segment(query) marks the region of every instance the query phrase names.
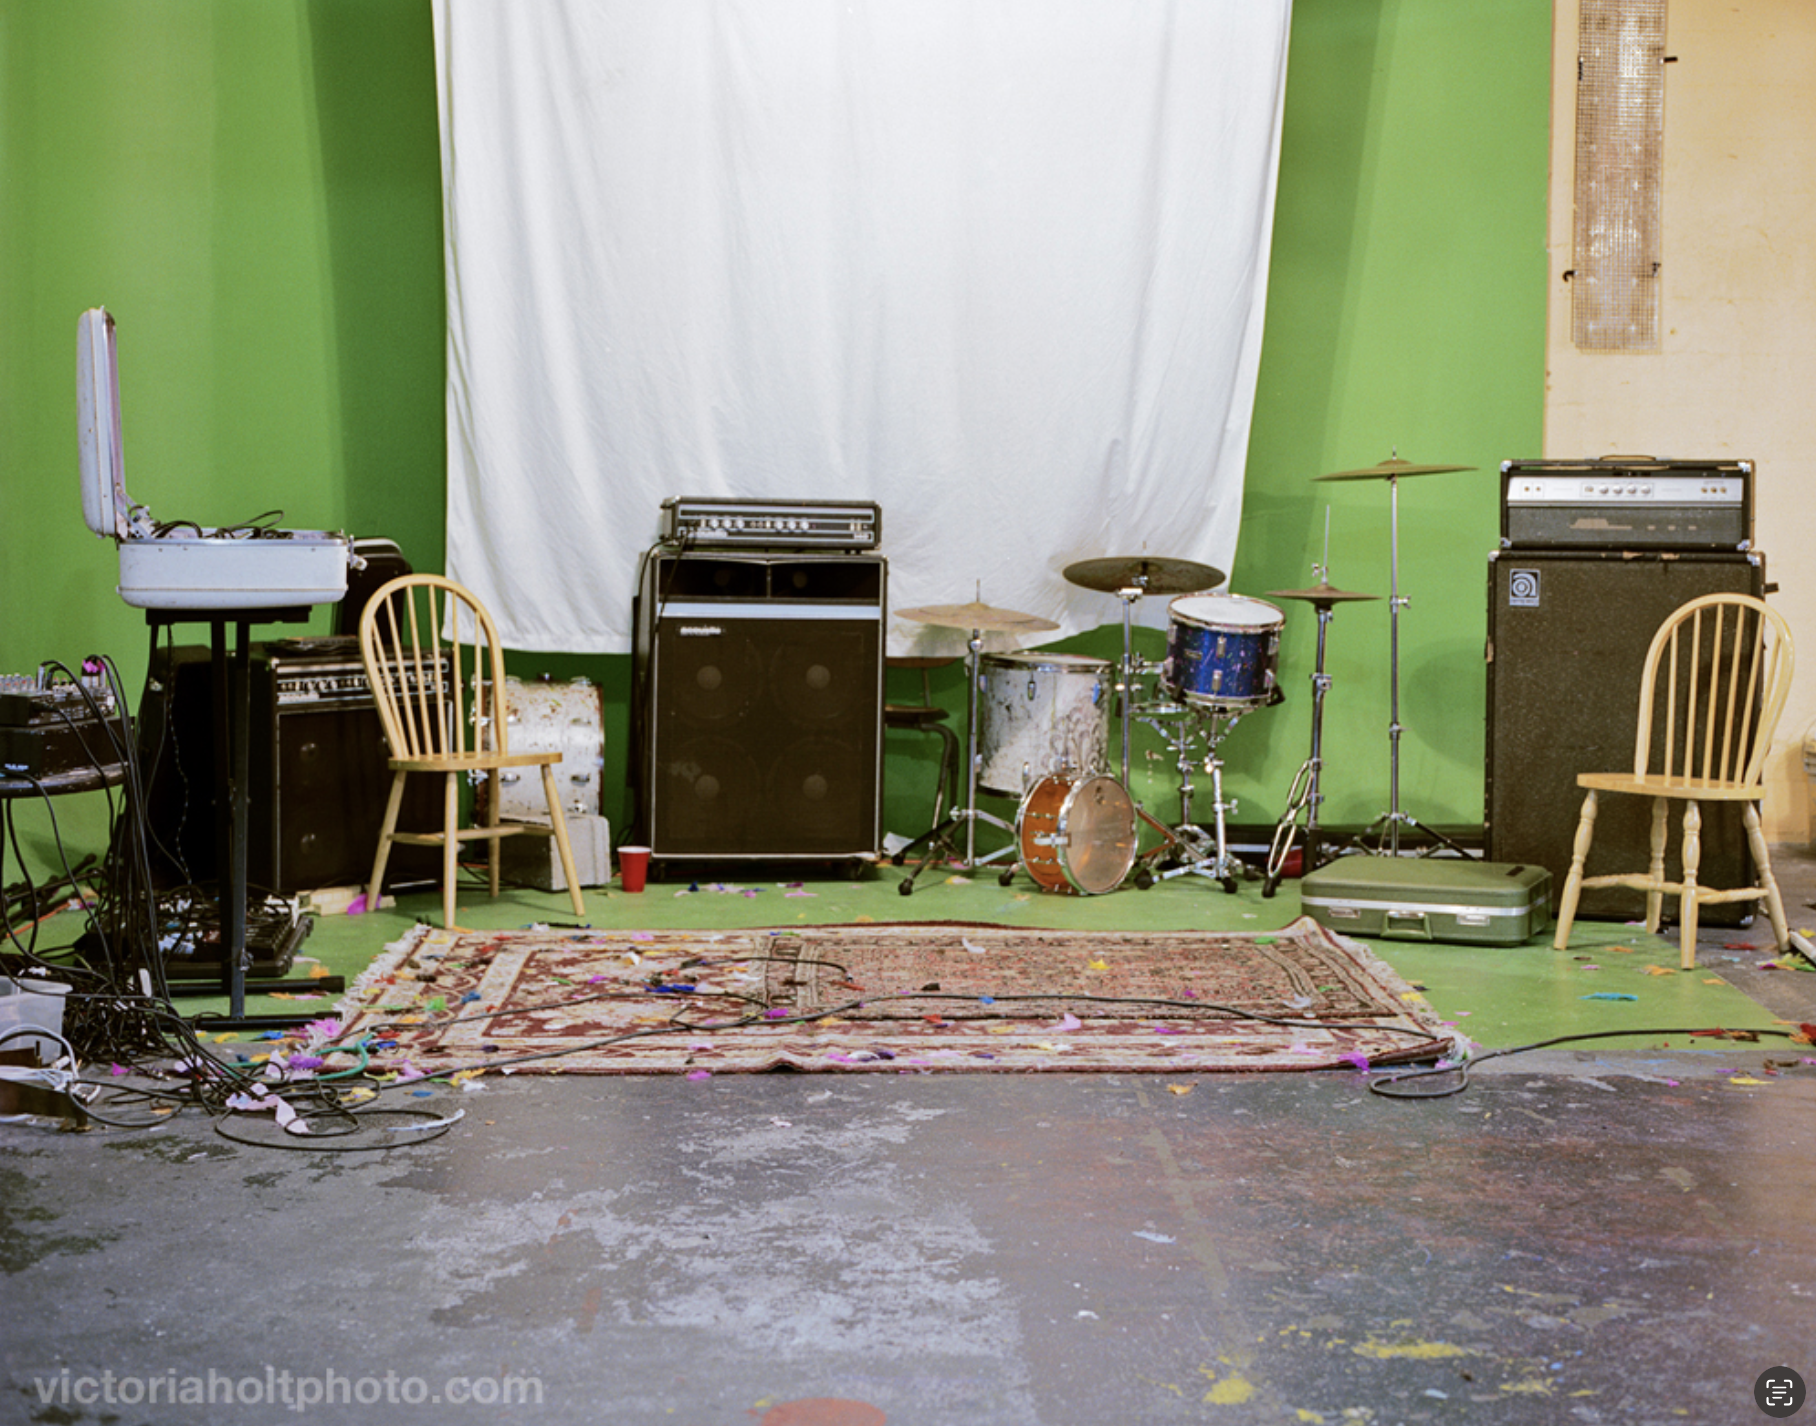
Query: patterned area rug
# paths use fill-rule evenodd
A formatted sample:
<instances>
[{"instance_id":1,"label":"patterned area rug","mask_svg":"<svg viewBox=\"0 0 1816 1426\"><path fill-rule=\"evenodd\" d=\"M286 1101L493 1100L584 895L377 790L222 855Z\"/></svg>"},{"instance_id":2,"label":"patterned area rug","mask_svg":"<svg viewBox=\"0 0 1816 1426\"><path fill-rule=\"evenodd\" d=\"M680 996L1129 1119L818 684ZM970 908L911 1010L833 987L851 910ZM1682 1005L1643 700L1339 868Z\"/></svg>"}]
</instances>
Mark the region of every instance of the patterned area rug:
<instances>
[{"instance_id":1,"label":"patterned area rug","mask_svg":"<svg viewBox=\"0 0 1816 1426\"><path fill-rule=\"evenodd\" d=\"M342 1046L371 1037L374 1069L415 1075L477 1069L512 1072L707 1073L769 1071L1142 1071L1175 1073L1348 1068L1436 1059L1451 1042L1421 996L1367 948L1303 918L1275 934L1085 933L949 924L854 925L713 933L572 931L462 933L421 926L362 975L340 1009Z\"/></svg>"}]
</instances>

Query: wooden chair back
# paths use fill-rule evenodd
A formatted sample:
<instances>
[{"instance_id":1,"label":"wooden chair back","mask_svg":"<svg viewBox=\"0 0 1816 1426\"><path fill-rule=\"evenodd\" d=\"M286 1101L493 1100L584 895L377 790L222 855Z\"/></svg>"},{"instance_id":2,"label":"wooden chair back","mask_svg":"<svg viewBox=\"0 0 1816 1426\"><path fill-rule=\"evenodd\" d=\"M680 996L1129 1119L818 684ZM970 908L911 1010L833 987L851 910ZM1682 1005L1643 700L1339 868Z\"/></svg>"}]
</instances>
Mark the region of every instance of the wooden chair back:
<instances>
[{"instance_id":1,"label":"wooden chair back","mask_svg":"<svg viewBox=\"0 0 1816 1426\"><path fill-rule=\"evenodd\" d=\"M458 763L489 754L508 754L508 718L503 652L492 616L471 592L452 580L433 574L408 574L389 581L373 593L360 619L360 651L393 759Z\"/></svg>"},{"instance_id":2,"label":"wooden chair back","mask_svg":"<svg viewBox=\"0 0 1816 1426\"><path fill-rule=\"evenodd\" d=\"M1676 610L1657 631L1648 650L1642 684L1634 772L1688 786L1759 786L1778 722L1789 692L1794 663L1791 633L1783 616L1759 599L1740 593L1719 593L1693 599Z\"/></svg>"}]
</instances>

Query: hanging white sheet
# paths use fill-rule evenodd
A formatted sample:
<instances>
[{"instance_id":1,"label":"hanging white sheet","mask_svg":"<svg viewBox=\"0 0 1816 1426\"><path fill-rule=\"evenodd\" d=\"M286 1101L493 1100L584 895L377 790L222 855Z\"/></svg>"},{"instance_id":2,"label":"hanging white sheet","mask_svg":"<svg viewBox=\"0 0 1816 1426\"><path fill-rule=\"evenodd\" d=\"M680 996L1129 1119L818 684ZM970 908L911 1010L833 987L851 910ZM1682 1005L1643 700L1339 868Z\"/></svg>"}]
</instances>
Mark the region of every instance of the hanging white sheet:
<instances>
[{"instance_id":1,"label":"hanging white sheet","mask_svg":"<svg viewBox=\"0 0 1816 1426\"><path fill-rule=\"evenodd\" d=\"M1056 620L1062 635L1121 620L1117 598L1067 584L1060 571L1075 560L1146 553L1230 568L1235 552L1266 281L1291 0L517 0L434 0L444 178L448 341L448 570L491 606L512 648L617 653L629 648L638 558L658 535L660 502L670 495L873 500L881 504L892 608L982 601ZM891 618L891 652L960 650L966 635ZM1164 626L1165 600L1148 599L1138 617Z\"/></svg>"}]
</instances>

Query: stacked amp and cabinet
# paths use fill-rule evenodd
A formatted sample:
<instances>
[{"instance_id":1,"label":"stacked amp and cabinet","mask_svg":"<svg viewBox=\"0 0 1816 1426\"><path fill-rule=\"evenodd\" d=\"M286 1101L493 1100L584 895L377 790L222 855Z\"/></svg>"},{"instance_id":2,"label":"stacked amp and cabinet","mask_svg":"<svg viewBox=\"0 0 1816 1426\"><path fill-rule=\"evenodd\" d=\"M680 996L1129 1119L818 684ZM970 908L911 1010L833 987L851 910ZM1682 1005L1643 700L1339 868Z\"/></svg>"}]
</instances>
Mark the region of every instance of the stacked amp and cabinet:
<instances>
[{"instance_id":1,"label":"stacked amp and cabinet","mask_svg":"<svg viewBox=\"0 0 1816 1426\"><path fill-rule=\"evenodd\" d=\"M650 849L652 876L725 864L841 862L854 873L874 860L880 840L887 561L874 551L880 539L879 507L863 502L747 501L677 498L664 503L664 537L644 558L636 598L633 703L638 832Z\"/></svg>"},{"instance_id":2,"label":"stacked amp and cabinet","mask_svg":"<svg viewBox=\"0 0 1816 1426\"><path fill-rule=\"evenodd\" d=\"M1682 603L1708 593L1766 594L1764 556L1753 548L1754 470L1751 463L1611 457L1599 460L1506 462L1502 467L1502 546L1489 559L1487 670L1486 854L1491 861L1537 864L1552 872L1553 895L1560 892L1570 861L1582 796L1575 775L1631 767L1645 655L1656 628ZM1603 798L1586 874L1642 869L1649 859L1650 809L1642 798ZM1726 804L1704 809L1703 878L1714 885L1746 885L1750 858L1738 809ZM1586 890L1578 915L1606 919L1636 919L1644 915L1644 895L1620 888ZM1751 919L1751 904L1707 907L1705 921L1734 925ZM1682 876L1673 838L1670 875Z\"/></svg>"},{"instance_id":3,"label":"stacked amp and cabinet","mask_svg":"<svg viewBox=\"0 0 1816 1426\"><path fill-rule=\"evenodd\" d=\"M363 884L369 875L391 782L389 754L357 647L349 635L256 642L250 650L248 879L259 890L288 894L315 888ZM213 685L212 651L204 645L160 648L152 661L138 725L157 880L168 886L218 878L215 749L210 709ZM399 825L415 831L440 825L440 793L430 778L409 779ZM435 847L397 847L387 871L387 887L439 878L439 855Z\"/></svg>"}]
</instances>

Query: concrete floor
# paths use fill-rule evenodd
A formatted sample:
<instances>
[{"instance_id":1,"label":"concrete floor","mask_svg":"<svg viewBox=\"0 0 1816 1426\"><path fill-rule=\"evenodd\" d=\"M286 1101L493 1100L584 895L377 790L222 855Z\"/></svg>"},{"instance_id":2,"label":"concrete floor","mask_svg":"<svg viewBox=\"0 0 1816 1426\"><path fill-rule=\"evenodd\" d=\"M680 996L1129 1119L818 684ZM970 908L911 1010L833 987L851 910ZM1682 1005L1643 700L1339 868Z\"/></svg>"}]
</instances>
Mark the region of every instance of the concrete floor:
<instances>
[{"instance_id":1,"label":"concrete floor","mask_svg":"<svg viewBox=\"0 0 1816 1426\"><path fill-rule=\"evenodd\" d=\"M1462 1093L1415 1102L1375 1095L1360 1074L1233 1077L919 1075L492 1078L385 1103L460 1120L428 1141L341 1153L236 1143L194 1112L147 1131L56 1132L41 1121L0 1125L0 1256L6 1273L0 1422L610 1422L617 1426L1125 1426L1129 1423L1736 1423L1762 1420L1754 1381L1776 1365L1816 1382L1816 1071L1787 1040L1671 1047L1614 1040L1487 1059ZM1741 971L1780 1017L1816 1020L1806 976ZM1816 894L1816 862L1787 856L1779 864L1796 925ZM1711 957L1736 933L1705 934Z\"/></svg>"}]
</instances>

